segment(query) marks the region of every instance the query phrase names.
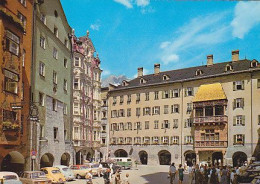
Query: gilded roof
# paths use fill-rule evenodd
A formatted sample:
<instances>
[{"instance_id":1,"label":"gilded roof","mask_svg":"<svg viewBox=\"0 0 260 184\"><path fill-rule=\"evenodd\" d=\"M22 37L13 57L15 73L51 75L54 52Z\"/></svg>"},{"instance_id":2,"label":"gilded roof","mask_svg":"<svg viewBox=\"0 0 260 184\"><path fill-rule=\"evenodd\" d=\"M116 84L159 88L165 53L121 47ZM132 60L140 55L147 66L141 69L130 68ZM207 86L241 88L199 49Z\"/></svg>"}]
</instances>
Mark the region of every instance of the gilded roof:
<instances>
[{"instance_id":1,"label":"gilded roof","mask_svg":"<svg viewBox=\"0 0 260 184\"><path fill-rule=\"evenodd\" d=\"M193 102L211 101L216 100L220 100L227 99L227 98L224 91L223 90L222 85L219 83L215 83L211 84L201 85L198 90L198 91L195 96L193 100Z\"/></svg>"}]
</instances>

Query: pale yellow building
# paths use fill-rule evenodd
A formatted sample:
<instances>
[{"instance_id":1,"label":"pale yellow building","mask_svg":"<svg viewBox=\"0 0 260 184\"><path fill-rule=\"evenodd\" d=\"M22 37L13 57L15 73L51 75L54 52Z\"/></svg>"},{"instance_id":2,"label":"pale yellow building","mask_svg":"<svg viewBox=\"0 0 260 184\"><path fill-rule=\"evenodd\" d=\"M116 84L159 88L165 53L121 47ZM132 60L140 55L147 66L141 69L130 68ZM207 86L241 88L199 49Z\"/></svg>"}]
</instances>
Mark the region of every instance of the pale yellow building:
<instances>
[{"instance_id":1,"label":"pale yellow building","mask_svg":"<svg viewBox=\"0 0 260 184\"><path fill-rule=\"evenodd\" d=\"M138 77L130 81L123 81L121 85L117 86L110 85L109 89L108 108L108 119L110 131L110 143L109 147L110 157L119 156L127 156L139 161L143 164L170 164L171 162L180 163L191 165L195 163L222 164L239 165L246 161L253 159L260 160L259 145L258 145L260 129L260 66L257 60L239 60L239 50L232 51L232 60L227 62L217 63L213 63L213 55L207 56L207 65L182 69L161 72L159 63L154 65L154 74L143 75L143 68L138 68Z\"/></svg>"}]
</instances>

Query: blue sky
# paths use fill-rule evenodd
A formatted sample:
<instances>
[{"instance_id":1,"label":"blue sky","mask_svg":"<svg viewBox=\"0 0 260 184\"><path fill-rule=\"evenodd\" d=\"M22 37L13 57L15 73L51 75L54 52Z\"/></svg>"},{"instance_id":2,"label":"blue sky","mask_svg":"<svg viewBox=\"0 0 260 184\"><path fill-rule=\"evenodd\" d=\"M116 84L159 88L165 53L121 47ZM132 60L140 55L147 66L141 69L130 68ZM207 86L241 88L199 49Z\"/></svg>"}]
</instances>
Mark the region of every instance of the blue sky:
<instances>
[{"instance_id":1,"label":"blue sky","mask_svg":"<svg viewBox=\"0 0 260 184\"><path fill-rule=\"evenodd\" d=\"M231 50L240 49L240 58L256 59L260 62L260 2L241 2L230 1L213 2L209 1L203 2L163 0L61 0L65 12L70 25L73 29L74 27L77 37L86 35L86 31L90 30L90 36L93 42L101 60L101 67L103 70L103 78L112 75L125 75L129 78L133 78L136 75L138 67L144 67L144 74L153 73L153 65L160 62L162 71L206 64L206 55L210 54L214 54L214 62L222 62L231 60Z\"/></svg>"}]
</instances>

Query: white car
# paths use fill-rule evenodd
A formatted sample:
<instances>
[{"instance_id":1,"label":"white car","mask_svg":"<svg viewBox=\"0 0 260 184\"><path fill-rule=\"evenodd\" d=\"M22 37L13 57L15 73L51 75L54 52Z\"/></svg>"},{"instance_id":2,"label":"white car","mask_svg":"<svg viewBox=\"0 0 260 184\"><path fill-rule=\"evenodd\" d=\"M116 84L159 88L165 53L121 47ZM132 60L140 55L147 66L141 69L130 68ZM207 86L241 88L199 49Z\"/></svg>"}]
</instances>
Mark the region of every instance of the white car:
<instances>
[{"instance_id":1,"label":"white car","mask_svg":"<svg viewBox=\"0 0 260 184\"><path fill-rule=\"evenodd\" d=\"M2 181L3 179L4 183L5 184L22 184L22 183L19 178L17 174L13 172L0 172L0 181Z\"/></svg>"}]
</instances>

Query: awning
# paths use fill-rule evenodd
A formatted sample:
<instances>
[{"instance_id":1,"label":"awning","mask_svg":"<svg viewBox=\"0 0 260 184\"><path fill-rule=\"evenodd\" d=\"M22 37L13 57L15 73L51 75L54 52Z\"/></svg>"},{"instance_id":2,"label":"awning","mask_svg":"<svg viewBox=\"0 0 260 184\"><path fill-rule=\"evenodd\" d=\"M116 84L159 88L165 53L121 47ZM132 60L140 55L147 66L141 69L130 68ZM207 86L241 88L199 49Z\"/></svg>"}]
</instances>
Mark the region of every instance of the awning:
<instances>
[{"instance_id":1,"label":"awning","mask_svg":"<svg viewBox=\"0 0 260 184\"><path fill-rule=\"evenodd\" d=\"M222 100L227 99L227 98L221 84L219 83L215 83L213 84L201 85L198 90L198 91L195 96L193 100L193 102L202 102L207 101Z\"/></svg>"}]
</instances>

